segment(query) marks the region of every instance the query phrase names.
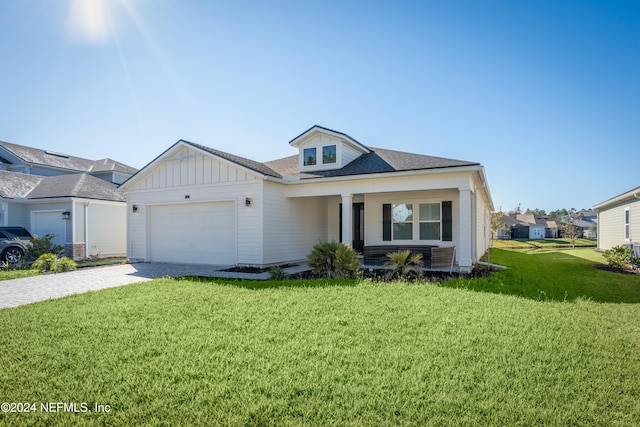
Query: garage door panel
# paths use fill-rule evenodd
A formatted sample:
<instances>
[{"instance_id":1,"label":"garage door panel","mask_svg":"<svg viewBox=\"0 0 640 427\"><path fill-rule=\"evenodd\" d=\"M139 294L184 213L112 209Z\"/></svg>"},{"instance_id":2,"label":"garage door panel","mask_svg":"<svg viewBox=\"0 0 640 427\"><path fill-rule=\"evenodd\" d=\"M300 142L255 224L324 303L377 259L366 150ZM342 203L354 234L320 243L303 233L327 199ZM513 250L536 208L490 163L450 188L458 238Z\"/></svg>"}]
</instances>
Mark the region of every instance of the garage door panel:
<instances>
[{"instance_id":1,"label":"garage door panel","mask_svg":"<svg viewBox=\"0 0 640 427\"><path fill-rule=\"evenodd\" d=\"M236 241L235 204L231 202L218 202L214 203L197 203L174 205L155 206L150 208L150 217L149 228L151 260L158 262L191 263L196 264L234 264L236 260Z\"/></svg>"}]
</instances>

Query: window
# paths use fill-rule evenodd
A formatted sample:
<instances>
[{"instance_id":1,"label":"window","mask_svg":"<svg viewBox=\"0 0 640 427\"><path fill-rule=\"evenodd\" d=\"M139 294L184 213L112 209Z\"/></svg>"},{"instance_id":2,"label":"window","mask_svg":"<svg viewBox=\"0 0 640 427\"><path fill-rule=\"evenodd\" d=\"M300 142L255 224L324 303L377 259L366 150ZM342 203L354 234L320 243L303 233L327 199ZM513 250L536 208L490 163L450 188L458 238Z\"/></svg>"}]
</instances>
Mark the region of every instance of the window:
<instances>
[{"instance_id":1,"label":"window","mask_svg":"<svg viewBox=\"0 0 640 427\"><path fill-rule=\"evenodd\" d=\"M625 210L625 240L630 240L630 208L627 207Z\"/></svg>"},{"instance_id":2,"label":"window","mask_svg":"<svg viewBox=\"0 0 640 427\"><path fill-rule=\"evenodd\" d=\"M322 148L323 152L323 164L329 164L336 163L337 158L336 153L336 145L331 145L329 146L325 146Z\"/></svg>"},{"instance_id":3,"label":"window","mask_svg":"<svg viewBox=\"0 0 640 427\"><path fill-rule=\"evenodd\" d=\"M440 231L441 227L440 223L441 215L439 203L419 204L419 230L420 240L440 240Z\"/></svg>"},{"instance_id":4,"label":"window","mask_svg":"<svg viewBox=\"0 0 640 427\"><path fill-rule=\"evenodd\" d=\"M316 165L316 148L305 148L303 152L304 160L304 166L311 166Z\"/></svg>"},{"instance_id":5,"label":"window","mask_svg":"<svg viewBox=\"0 0 640 427\"><path fill-rule=\"evenodd\" d=\"M393 235L393 240L413 240L413 204L393 204L392 207Z\"/></svg>"}]
</instances>

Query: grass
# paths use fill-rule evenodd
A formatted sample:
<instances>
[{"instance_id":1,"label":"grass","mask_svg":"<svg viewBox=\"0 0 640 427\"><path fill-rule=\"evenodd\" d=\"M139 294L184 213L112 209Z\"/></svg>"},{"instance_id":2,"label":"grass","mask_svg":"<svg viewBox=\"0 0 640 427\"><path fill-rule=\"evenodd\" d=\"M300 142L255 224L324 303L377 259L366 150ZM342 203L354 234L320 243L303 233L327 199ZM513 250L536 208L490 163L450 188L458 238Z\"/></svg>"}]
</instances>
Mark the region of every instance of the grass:
<instances>
[{"instance_id":1,"label":"grass","mask_svg":"<svg viewBox=\"0 0 640 427\"><path fill-rule=\"evenodd\" d=\"M524 298L436 286L426 283L376 283L351 280L260 282L163 279L0 311L0 397L6 402L72 402L109 405L110 413L0 413L1 425L499 425L638 425L640 421L640 305L596 302L598 298ZM534 255L495 250L494 257L514 267L496 276L496 283L533 277L519 285L537 289L543 265L552 283L568 267L567 279L578 277L592 261L562 253ZM625 299L634 300L635 277L621 276L628 282L617 284L629 294ZM605 285L619 276L604 272ZM587 280L585 286L592 290L595 281ZM589 268L590 275L602 273Z\"/></svg>"},{"instance_id":2,"label":"grass","mask_svg":"<svg viewBox=\"0 0 640 427\"><path fill-rule=\"evenodd\" d=\"M571 244L569 239L560 238L556 239L547 239L525 240L492 240L492 248L503 249L515 249L548 248L570 248ZM581 247L597 247L597 239L591 239L579 238L574 243L576 248Z\"/></svg>"},{"instance_id":3,"label":"grass","mask_svg":"<svg viewBox=\"0 0 640 427\"><path fill-rule=\"evenodd\" d=\"M30 269L24 270L17 270L9 269L5 270L0 268L0 281L20 278L33 276L42 274L37 270Z\"/></svg>"},{"instance_id":4,"label":"grass","mask_svg":"<svg viewBox=\"0 0 640 427\"><path fill-rule=\"evenodd\" d=\"M640 304L640 275L627 275L598 270L595 265L605 263L604 256L592 249L519 251L492 249L492 263L508 266L507 270L495 273L492 277L472 280L464 279L443 283L442 286L461 288L479 291L519 296L537 300L572 301L579 299L588 299L598 302L627 303Z\"/></svg>"}]
</instances>

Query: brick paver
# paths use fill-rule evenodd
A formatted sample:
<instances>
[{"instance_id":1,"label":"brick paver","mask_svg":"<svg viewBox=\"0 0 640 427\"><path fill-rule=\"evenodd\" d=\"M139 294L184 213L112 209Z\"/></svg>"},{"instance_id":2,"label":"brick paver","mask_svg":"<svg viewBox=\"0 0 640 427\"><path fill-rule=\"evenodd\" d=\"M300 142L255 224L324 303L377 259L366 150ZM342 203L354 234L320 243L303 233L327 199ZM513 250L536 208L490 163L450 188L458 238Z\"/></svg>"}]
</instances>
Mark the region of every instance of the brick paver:
<instances>
[{"instance_id":1,"label":"brick paver","mask_svg":"<svg viewBox=\"0 0 640 427\"><path fill-rule=\"evenodd\" d=\"M211 276L224 266L204 266L151 263L138 263L90 268L84 268L76 271L0 281L0 308L7 308L65 296L146 281L162 277L177 277L189 275Z\"/></svg>"}]
</instances>

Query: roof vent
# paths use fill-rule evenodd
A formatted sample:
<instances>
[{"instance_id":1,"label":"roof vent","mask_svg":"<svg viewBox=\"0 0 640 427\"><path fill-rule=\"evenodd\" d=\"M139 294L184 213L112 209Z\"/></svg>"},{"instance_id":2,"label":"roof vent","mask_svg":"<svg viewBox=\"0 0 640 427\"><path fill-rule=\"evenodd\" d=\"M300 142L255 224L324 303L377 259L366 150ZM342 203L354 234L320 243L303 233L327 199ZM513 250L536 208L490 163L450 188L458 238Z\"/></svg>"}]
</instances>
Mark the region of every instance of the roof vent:
<instances>
[{"instance_id":1,"label":"roof vent","mask_svg":"<svg viewBox=\"0 0 640 427\"><path fill-rule=\"evenodd\" d=\"M69 158L69 155L57 152L49 151L45 151L45 154L58 157L65 158Z\"/></svg>"}]
</instances>

